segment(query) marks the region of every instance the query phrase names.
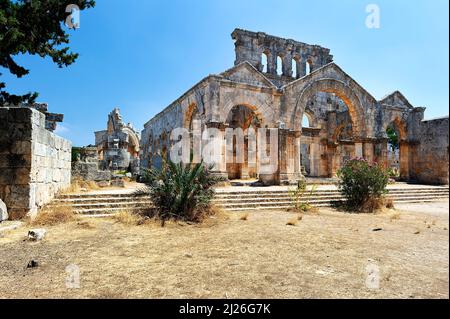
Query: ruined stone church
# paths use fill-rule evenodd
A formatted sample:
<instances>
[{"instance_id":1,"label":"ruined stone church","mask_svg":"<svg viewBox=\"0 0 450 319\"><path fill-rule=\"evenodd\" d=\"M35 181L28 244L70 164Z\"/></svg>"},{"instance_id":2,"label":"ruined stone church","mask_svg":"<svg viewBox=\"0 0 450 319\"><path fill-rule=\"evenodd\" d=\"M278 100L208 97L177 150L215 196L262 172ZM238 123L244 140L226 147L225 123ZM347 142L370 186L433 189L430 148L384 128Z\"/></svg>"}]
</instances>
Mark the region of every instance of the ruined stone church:
<instances>
[{"instance_id":1,"label":"ruined stone church","mask_svg":"<svg viewBox=\"0 0 450 319\"><path fill-rule=\"evenodd\" d=\"M278 128L278 170L272 174L262 174L259 168L263 165L258 158L256 168L250 168L247 162L236 164L226 161L226 141L224 141L221 159L214 167L214 172L231 180L256 178L267 184L280 184L293 183L305 175L312 177L334 177L347 158L360 157L390 166L388 129L393 129L398 139L398 168L401 180L438 184L448 184L448 117L424 121L425 107L414 107L401 92L395 91L379 101L334 63L329 49L316 45L311 45L262 33L236 29L232 34L235 46L236 57L234 67L220 74L207 76L152 119L147 122L141 134L141 168L160 166L164 156L168 157L168 150L174 142L170 140L170 134L173 129L180 127L192 130L194 123L201 123L201 129L214 127L222 130L239 127L245 130L251 127Z\"/></svg>"}]
</instances>

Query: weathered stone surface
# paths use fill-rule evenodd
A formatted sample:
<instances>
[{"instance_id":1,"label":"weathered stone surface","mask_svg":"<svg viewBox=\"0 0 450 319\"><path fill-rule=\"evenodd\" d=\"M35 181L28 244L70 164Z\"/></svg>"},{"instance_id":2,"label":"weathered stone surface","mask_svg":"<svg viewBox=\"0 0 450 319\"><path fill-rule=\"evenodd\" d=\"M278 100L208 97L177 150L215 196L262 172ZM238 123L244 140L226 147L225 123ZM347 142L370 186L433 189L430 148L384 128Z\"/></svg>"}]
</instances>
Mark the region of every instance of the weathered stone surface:
<instances>
[{"instance_id":1,"label":"weathered stone surface","mask_svg":"<svg viewBox=\"0 0 450 319\"><path fill-rule=\"evenodd\" d=\"M121 116L118 107L109 114L108 119L107 130L95 132L96 146L99 154L99 158L102 163L100 168L104 170L128 170L130 167L132 172L139 173L139 167L140 133L135 130L131 124L125 124Z\"/></svg>"},{"instance_id":2,"label":"weathered stone surface","mask_svg":"<svg viewBox=\"0 0 450 319\"><path fill-rule=\"evenodd\" d=\"M7 220L8 220L8 213L7 208L5 203L0 199L0 222Z\"/></svg>"},{"instance_id":3,"label":"weathered stone surface","mask_svg":"<svg viewBox=\"0 0 450 319\"><path fill-rule=\"evenodd\" d=\"M141 136L141 168L161 167L164 157L170 158L171 134L175 128L187 128L193 135L195 126L201 129L200 133L209 127L218 128L224 134L226 128L259 128L264 127L279 131L277 158L278 167L275 173L261 173L267 164L258 158L256 167L249 165L248 159L241 163L227 163L226 152L229 140L225 139L219 140L221 151L220 162L215 165L213 173L231 179L257 178L267 184L290 183L302 178L302 172L313 177L333 177L347 159L358 156L390 166L386 129L394 128L400 141L398 160L400 178L404 180L416 180L431 183L448 181L448 171L442 168L448 165L448 135L438 133L445 125L422 122L425 108L413 106L400 92L396 91L380 100L376 99L337 65L332 60L329 49L288 39L283 39L265 34L236 29L232 35L235 42L236 58L234 67L218 75L210 75L201 81L145 124ZM281 74L277 74L277 56L282 59ZM309 121L309 128L302 124L306 117ZM422 152L432 152L436 154L424 157ZM265 67L262 58L265 53L268 59Z\"/></svg>"},{"instance_id":4,"label":"weathered stone surface","mask_svg":"<svg viewBox=\"0 0 450 319\"><path fill-rule=\"evenodd\" d=\"M11 219L21 218L28 214L35 214L38 208L49 202L59 190L70 185L71 143L45 129L45 114L36 109L24 107L1 107L0 112L0 118L5 120L0 122L0 132L4 132L0 137L0 196L6 204Z\"/></svg>"}]
</instances>

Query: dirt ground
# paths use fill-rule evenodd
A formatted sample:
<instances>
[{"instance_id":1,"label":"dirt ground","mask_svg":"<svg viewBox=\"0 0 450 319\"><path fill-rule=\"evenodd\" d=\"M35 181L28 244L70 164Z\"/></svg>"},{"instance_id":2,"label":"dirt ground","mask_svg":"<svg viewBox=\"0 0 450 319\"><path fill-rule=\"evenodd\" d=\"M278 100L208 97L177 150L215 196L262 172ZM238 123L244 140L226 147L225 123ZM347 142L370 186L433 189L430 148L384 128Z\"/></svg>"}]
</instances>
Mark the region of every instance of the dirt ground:
<instances>
[{"instance_id":1,"label":"dirt ground","mask_svg":"<svg viewBox=\"0 0 450 319\"><path fill-rule=\"evenodd\" d=\"M287 226L288 221L297 221L296 213L265 211L251 212L246 220L240 220L244 213L233 213L210 220L202 226L170 223L163 228L154 223L138 226L129 226L110 219L88 219L63 225L47 227L48 233L43 241L35 243L23 240L29 227L25 226L0 234L0 298L449 298L449 217L448 202L397 206L396 210L387 211L376 215L343 213L330 209L321 209L316 213L308 213L294 226ZM76 265L80 270L80 289L71 289L66 287L67 265ZM379 270L379 288L369 288L366 282L368 278L373 278L373 267ZM27 263L33 259L39 263L37 268L27 269Z\"/></svg>"}]
</instances>

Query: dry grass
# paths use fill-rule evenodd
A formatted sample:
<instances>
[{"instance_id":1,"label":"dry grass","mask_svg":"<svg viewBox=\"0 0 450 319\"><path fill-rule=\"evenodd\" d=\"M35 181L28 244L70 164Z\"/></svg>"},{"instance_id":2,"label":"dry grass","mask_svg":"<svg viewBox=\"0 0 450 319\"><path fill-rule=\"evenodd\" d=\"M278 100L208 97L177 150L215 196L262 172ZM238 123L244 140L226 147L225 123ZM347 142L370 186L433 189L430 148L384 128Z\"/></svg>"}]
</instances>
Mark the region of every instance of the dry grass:
<instances>
[{"instance_id":1,"label":"dry grass","mask_svg":"<svg viewBox=\"0 0 450 319\"><path fill-rule=\"evenodd\" d=\"M299 220L298 217L296 218L290 219L287 223L286 225L289 226L297 226Z\"/></svg>"},{"instance_id":2,"label":"dry grass","mask_svg":"<svg viewBox=\"0 0 450 319\"><path fill-rule=\"evenodd\" d=\"M97 183L93 181L85 181L78 179L74 179L76 180L73 180L70 186L62 191L61 194L68 194L79 193L82 191L88 191L97 190L101 189L101 187L97 185Z\"/></svg>"},{"instance_id":3,"label":"dry grass","mask_svg":"<svg viewBox=\"0 0 450 319\"><path fill-rule=\"evenodd\" d=\"M0 241L0 298L239 298L448 298L449 278L448 211L440 215L430 215L401 211L402 218L394 223L390 221L391 214L349 214L321 208L319 215L309 215L294 227L286 227L286 220L298 218L298 214L276 211L256 211L246 223L240 221L241 213L234 213L226 220L213 215L201 224L169 223L163 228L157 223L148 223L145 227L122 224L114 219L88 219L90 227L80 226L79 221L47 227L48 233L44 241L37 243L22 241L27 228L23 227L7 233ZM380 289L368 289L365 285L367 264L369 260L380 267ZM66 289L66 267L71 264L79 265L81 272L81 289ZM25 269L31 258L39 263L39 268ZM435 214L435 206L426 203L423 208L430 210ZM426 228L424 221L436 225L430 229ZM383 229L378 232L372 231L376 226ZM420 228L420 234L414 234Z\"/></svg>"},{"instance_id":4,"label":"dry grass","mask_svg":"<svg viewBox=\"0 0 450 319\"><path fill-rule=\"evenodd\" d=\"M242 221L248 221L249 217L249 213L245 213L241 215L239 219Z\"/></svg>"},{"instance_id":5,"label":"dry grass","mask_svg":"<svg viewBox=\"0 0 450 319\"><path fill-rule=\"evenodd\" d=\"M399 220L401 218L401 214L398 212L393 213L390 217L391 222L392 221Z\"/></svg>"},{"instance_id":6,"label":"dry grass","mask_svg":"<svg viewBox=\"0 0 450 319\"><path fill-rule=\"evenodd\" d=\"M78 218L70 206L57 206L59 207L45 208L38 213L36 217L28 221L29 226L55 226L55 225L67 223L78 220Z\"/></svg>"},{"instance_id":7,"label":"dry grass","mask_svg":"<svg viewBox=\"0 0 450 319\"><path fill-rule=\"evenodd\" d=\"M132 226L139 226L144 224L146 220L145 217L142 216L137 213L135 213L128 211L122 211L116 214L115 214L113 218L118 222L125 225Z\"/></svg>"}]
</instances>

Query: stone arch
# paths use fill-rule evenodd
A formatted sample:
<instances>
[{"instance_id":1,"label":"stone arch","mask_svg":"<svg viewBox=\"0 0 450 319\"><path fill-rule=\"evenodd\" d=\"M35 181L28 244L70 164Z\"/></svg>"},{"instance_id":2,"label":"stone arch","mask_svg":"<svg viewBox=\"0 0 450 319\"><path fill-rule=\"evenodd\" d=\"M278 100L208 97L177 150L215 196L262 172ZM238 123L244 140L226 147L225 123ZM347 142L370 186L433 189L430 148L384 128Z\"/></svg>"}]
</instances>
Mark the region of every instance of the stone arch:
<instances>
[{"instance_id":1,"label":"stone arch","mask_svg":"<svg viewBox=\"0 0 450 319\"><path fill-rule=\"evenodd\" d=\"M339 97L347 106L351 117L354 131L357 137L363 137L365 132L365 125L363 108L360 100L356 93L348 86L343 82L333 79L322 79L313 82L305 88L300 94L295 105L294 112L291 116L291 126L297 131L301 131L301 124L303 116L308 100L317 93L320 92L332 93Z\"/></svg>"},{"instance_id":2,"label":"stone arch","mask_svg":"<svg viewBox=\"0 0 450 319\"><path fill-rule=\"evenodd\" d=\"M387 122L383 128L384 132L390 127L392 127L398 131L399 136L399 140L402 141L406 140L407 136L407 125L405 121L403 120L398 116L396 116L393 121Z\"/></svg>"},{"instance_id":3,"label":"stone arch","mask_svg":"<svg viewBox=\"0 0 450 319\"><path fill-rule=\"evenodd\" d=\"M188 107L184 114L183 119L183 128L190 129L192 120L196 112L198 112L197 104L195 103L191 103Z\"/></svg>"},{"instance_id":4,"label":"stone arch","mask_svg":"<svg viewBox=\"0 0 450 319\"><path fill-rule=\"evenodd\" d=\"M132 130L126 127L122 129L124 130L123 131L128 134L129 142L129 151L132 155L132 156L136 157L140 150L140 145L139 136Z\"/></svg>"},{"instance_id":5,"label":"stone arch","mask_svg":"<svg viewBox=\"0 0 450 319\"><path fill-rule=\"evenodd\" d=\"M223 123L225 123L231 110L237 106L244 106L253 111L258 118L260 121L261 119L261 124L263 127L266 123L267 114L265 114L264 110L262 110L253 104L245 103L237 103L233 101L230 101L223 109L221 113L220 120Z\"/></svg>"}]
</instances>

